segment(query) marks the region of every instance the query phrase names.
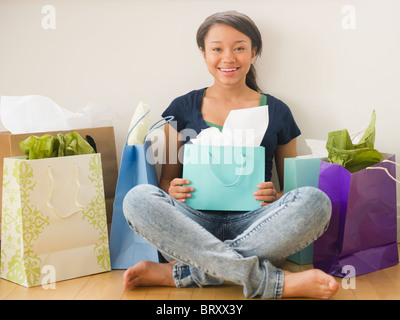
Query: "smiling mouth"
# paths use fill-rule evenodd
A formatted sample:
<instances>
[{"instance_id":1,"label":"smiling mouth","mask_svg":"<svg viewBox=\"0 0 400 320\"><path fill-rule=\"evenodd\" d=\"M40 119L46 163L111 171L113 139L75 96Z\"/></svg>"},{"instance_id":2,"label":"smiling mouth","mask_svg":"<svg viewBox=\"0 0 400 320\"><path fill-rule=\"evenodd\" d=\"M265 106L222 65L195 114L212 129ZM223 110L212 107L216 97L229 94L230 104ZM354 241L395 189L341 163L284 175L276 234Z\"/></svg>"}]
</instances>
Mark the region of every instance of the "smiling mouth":
<instances>
[{"instance_id":1,"label":"smiling mouth","mask_svg":"<svg viewBox=\"0 0 400 320\"><path fill-rule=\"evenodd\" d=\"M236 67L238 68L219 68L219 70L221 70L223 72L233 72L238 70L240 68Z\"/></svg>"}]
</instances>

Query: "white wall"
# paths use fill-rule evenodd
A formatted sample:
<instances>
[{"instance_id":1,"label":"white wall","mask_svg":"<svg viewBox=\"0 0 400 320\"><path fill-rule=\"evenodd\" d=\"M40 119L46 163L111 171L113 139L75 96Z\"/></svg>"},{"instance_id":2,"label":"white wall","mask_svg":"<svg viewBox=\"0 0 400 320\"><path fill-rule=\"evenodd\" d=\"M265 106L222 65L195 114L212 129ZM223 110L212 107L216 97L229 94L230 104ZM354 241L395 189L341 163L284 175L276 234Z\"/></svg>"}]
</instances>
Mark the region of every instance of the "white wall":
<instances>
[{"instance_id":1,"label":"white wall","mask_svg":"<svg viewBox=\"0 0 400 320\"><path fill-rule=\"evenodd\" d=\"M115 127L119 157L132 114L140 99L152 106L152 120L158 120L163 110L173 98L194 89L210 85L211 81L195 42L195 34L199 25L208 15L217 11L232 9L246 13L255 21L263 34L264 46L263 56L257 61L260 85L265 91L283 100L290 106L303 133L298 145L299 154L310 153L304 142L305 138L326 139L328 132L345 128L352 132L365 128L369 123L372 109L377 110L376 149L400 155L399 103L400 55L400 1L395 0L197 0L18 0L0 0L0 95L17 95L38 94L47 96L60 105L74 111L92 102L107 106L116 112ZM41 12L45 5L52 5L56 11L56 29L45 30L41 25L47 14ZM348 5L355 9L355 21L348 20L348 12L341 12ZM344 29L342 22L354 22L355 29Z\"/></svg>"}]
</instances>

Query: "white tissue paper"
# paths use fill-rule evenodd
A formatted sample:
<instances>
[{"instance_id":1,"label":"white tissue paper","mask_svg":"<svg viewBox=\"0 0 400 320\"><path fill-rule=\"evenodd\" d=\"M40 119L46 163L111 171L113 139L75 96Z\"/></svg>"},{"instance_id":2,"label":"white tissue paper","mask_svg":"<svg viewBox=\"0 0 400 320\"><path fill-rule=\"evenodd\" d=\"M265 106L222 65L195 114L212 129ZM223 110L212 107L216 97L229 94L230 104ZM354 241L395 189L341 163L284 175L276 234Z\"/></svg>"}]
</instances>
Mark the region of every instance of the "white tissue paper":
<instances>
[{"instance_id":1,"label":"white tissue paper","mask_svg":"<svg viewBox=\"0 0 400 320\"><path fill-rule=\"evenodd\" d=\"M191 139L193 144L204 145L227 146L237 146L256 147L260 146L263 138L268 127L269 119L268 106L260 106L258 107L232 110L229 114L223 126L222 133L218 128L212 127L208 128L202 131L195 139Z\"/></svg>"},{"instance_id":2,"label":"white tissue paper","mask_svg":"<svg viewBox=\"0 0 400 320\"><path fill-rule=\"evenodd\" d=\"M61 107L48 98L40 95L28 95L26 96L2 96L0 102L0 119L4 127L13 134L55 131L62 131L74 129L90 128L104 126L112 126L114 117L106 107L101 106L91 103L76 112L72 112Z\"/></svg>"},{"instance_id":3,"label":"white tissue paper","mask_svg":"<svg viewBox=\"0 0 400 320\"><path fill-rule=\"evenodd\" d=\"M127 145L142 145L147 134L149 130L149 118L148 114L150 110L149 105L145 104L141 101L136 108L133 116L130 123L129 130L129 134L127 140Z\"/></svg>"},{"instance_id":4,"label":"white tissue paper","mask_svg":"<svg viewBox=\"0 0 400 320\"><path fill-rule=\"evenodd\" d=\"M309 139L305 139L305 141L307 145L311 150L311 155L303 156L302 157L328 158L328 152L326 148L326 145L327 141L325 140ZM359 142L359 141L362 137L366 129L359 131L352 134L350 134L351 139L354 145L355 144Z\"/></svg>"},{"instance_id":5,"label":"white tissue paper","mask_svg":"<svg viewBox=\"0 0 400 320\"><path fill-rule=\"evenodd\" d=\"M326 141L324 140L309 139L305 139L305 141L307 145L311 150L311 156L307 156L310 157L320 158L324 158L328 157L328 152L326 148Z\"/></svg>"}]
</instances>

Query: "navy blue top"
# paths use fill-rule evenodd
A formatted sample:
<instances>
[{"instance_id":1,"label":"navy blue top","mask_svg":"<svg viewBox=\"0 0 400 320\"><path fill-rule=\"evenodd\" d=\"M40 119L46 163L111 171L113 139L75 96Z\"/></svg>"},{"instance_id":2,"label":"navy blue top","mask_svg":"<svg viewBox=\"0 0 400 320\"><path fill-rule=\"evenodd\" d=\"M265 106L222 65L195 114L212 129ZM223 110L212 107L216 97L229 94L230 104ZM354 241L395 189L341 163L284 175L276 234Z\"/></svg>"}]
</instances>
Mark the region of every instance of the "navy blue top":
<instances>
[{"instance_id":1,"label":"navy blue top","mask_svg":"<svg viewBox=\"0 0 400 320\"><path fill-rule=\"evenodd\" d=\"M260 146L265 146L265 158L266 162L265 181L270 181L272 174L272 168L274 153L276 146L286 144L301 134L301 132L296 123L288 106L280 100L266 93L269 113L269 124ZM207 87L199 90L195 90L174 99L167 109L162 113L162 117L173 116L174 120L170 124L186 138L186 142L193 138L203 130L209 127L203 118L201 110L202 106L204 93ZM191 130L183 130L185 129L193 129Z\"/></svg>"}]
</instances>

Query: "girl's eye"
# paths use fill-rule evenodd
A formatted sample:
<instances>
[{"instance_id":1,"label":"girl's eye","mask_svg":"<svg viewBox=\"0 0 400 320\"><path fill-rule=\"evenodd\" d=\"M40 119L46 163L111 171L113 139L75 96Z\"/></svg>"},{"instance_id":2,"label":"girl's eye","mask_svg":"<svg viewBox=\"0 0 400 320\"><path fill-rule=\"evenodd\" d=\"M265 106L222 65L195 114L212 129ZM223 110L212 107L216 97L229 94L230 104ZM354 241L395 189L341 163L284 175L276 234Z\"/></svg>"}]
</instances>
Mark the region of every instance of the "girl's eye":
<instances>
[{"instance_id":1,"label":"girl's eye","mask_svg":"<svg viewBox=\"0 0 400 320\"><path fill-rule=\"evenodd\" d=\"M216 52L223 51L219 48L213 48L212 50Z\"/></svg>"},{"instance_id":2,"label":"girl's eye","mask_svg":"<svg viewBox=\"0 0 400 320\"><path fill-rule=\"evenodd\" d=\"M234 50L238 51L242 51L246 49L243 47L239 47Z\"/></svg>"}]
</instances>

